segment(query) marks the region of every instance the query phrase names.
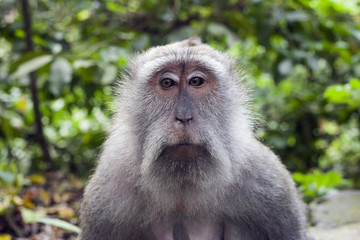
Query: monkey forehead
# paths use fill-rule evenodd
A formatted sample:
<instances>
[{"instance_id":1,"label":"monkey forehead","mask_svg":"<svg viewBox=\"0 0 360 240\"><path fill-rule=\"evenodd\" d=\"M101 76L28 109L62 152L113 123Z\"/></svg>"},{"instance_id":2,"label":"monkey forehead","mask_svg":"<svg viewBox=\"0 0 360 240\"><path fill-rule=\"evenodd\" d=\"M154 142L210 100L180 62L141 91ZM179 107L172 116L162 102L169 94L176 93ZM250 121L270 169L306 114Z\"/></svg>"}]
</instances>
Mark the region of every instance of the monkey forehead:
<instances>
[{"instance_id":1,"label":"monkey forehead","mask_svg":"<svg viewBox=\"0 0 360 240\"><path fill-rule=\"evenodd\" d=\"M132 62L133 68L137 70L132 72L137 79L145 81L151 77L153 73L165 67L169 64L173 64L194 63L194 62L198 63L215 74L218 79L227 79L229 74L234 69L234 61L227 55L215 50L206 44L192 45L184 45L183 42L175 43L158 47L154 47L143 53L135 57Z\"/></svg>"}]
</instances>

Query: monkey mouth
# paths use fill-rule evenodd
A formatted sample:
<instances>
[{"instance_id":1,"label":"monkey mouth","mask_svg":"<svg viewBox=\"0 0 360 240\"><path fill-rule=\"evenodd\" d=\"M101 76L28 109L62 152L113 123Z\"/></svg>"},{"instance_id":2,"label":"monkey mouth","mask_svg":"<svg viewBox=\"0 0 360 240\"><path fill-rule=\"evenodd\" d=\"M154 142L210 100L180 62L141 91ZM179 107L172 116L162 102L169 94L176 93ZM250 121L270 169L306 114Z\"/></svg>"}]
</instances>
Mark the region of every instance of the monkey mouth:
<instances>
[{"instance_id":1,"label":"monkey mouth","mask_svg":"<svg viewBox=\"0 0 360 240\"><path fill-rule=\"evenodd\" d=\"M195 144L184 142L172 145L168 145L164 147L160 155L160 157L162 156L171 161L186 161L195 160L202 156L206 155L208 156L209 154L207 150L204 146L197 144Z\"/></svg>"},{"instance_id":2,"label":"monkey mouth","mask_svg":"<svg viewBox=\"0 0 360 240\"><path fill-rule=\"evenodd\" d=\"M192 157L197 154L198 154L199 150L201 147L198 145L187 143L181 143L177 144L164 147L164 151L168 152L169 155L173 157L179 158L179 157L187 159Z\"/></svg>"}]
</instances>

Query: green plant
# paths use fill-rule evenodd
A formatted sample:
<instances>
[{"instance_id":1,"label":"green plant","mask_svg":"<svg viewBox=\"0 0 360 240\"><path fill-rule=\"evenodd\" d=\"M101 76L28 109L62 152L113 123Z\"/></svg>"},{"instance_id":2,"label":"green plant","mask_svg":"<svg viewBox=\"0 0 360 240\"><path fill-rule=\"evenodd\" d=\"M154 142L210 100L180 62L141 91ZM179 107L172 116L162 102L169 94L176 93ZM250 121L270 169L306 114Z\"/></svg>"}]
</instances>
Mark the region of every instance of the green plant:
<instances>
[{"instance_id":1,"label":"green plant","mask_svg":"<svg viewBox=\"0 0 360 240\"><path fill-rule=\"evenodd\" d=\"M343 179L341 174L336 172L332 171L326 173L322 173L322 172L316 169L311 173L305 174L297 172L292 174L293 178L299 185L300 192L302 193L304 201L308 203L317 198L325 195L331 191L334 191L336 186L346 185L348 182Z\"/></svg>"},{"instance_id":2,"label":"green plant","mask_svg":"<svg viewBox=\"0 0 360 240\"><path fill-rule=\"evenodd\" d=\"M4 215L9 213L13 211L18 205L21 205L21 200L18 195L24 185L28 182L26 178L20 173L19 173L17 168L15 164L11 164L7 165L3 163L0 163L0 215Z\"/></svg>"},{"instance_id":3,"label":"green plant","mask_svg":"<svg viewBox=\"0 0 360 240\"><path fill-rule=\"evenodd\" d=\"M31 223L38 222L54 226L70 231L77 233L81 232L80 228L70 223L60 219L54 218L50 218L46 217L46 211L40 211L42 210L35 211L25 208L21 208L21 214L23 219L25 223Z\"/></svg>"},{"instance_id":4,"label":"green plant","mask_svg":"<svg viewBox=\"0 0 360 240\"><path fill-rule=\"evenodd\" d=\"M349 83L343 84L335 84L328 87L327 88L324 94L324 96L330 103L341 104L346 104L351 108L356 108L360 106L360 79L353 78L349 80Z\"/></svg>"},{"instance_id":5,"label":"green plant","mask_svg":"<svg viewBox=\"0 0 360 240\"><path fill-rule=\"evenodd\" d=\"M24 186L28 182L21 173L18 172L18 169L15 164L6 164L0 162L0 216L4 217L14 232L19 236L21 236L21 230L16 224L13 220L11 216L13 212L15 212L18 206L22 205L22 199L18 195Z\"/></svg>"}]
</instances>

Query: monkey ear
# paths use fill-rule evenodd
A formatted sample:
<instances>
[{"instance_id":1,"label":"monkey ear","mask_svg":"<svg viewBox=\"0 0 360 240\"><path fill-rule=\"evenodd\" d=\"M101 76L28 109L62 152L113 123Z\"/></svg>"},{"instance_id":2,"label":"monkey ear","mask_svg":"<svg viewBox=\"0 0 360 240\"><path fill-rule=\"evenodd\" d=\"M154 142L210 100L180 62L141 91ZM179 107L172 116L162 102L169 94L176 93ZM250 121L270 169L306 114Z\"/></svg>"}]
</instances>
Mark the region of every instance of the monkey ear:
<instances>
[{"instance_id":1,"label":"monkey ear","mask_svg":"<svg viewBox=\"0 0 360 240\"><path fill-rule=\"evenodd\" d=\"M197 46L201 44L201 39L198 37L193 37L189 38L183 41L183 46L186 47L192 47Z\"/></svg>"}]
</instances>

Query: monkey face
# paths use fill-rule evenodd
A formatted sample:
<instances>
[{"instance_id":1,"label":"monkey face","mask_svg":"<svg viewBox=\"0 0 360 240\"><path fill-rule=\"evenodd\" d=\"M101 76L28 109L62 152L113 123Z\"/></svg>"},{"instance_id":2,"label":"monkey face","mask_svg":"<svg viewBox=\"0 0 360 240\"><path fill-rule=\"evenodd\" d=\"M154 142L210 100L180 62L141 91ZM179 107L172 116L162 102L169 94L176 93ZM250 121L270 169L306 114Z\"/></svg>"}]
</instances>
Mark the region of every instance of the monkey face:
<instances>
[{"instance_id":1,"label":"monkey face","mask_svg":"<svg viewBox=\"0 0 360 240\"><path fill-rule=\"evenodd\" d=\"M218 134L221 123L217 120L212 120L215 115L219 115L220 102L214 101L219 98L218 87L218 80L214 73L199 62L193 61L176 60L167 63L155 71L148 80L144 86L149 94L144 96L151 98L146 101L153 104L154 107L141 118L146 120L148 127L143 129L145 142L143 146L144 152L143 169L146 169L144 173L159 174L163 177L166 176L176 179L180 182L198 182L203 173L216 170L219 166L214 149L221 149L221 143L214 143L213 140L219 138ZM148 145L155 136L158 139L157 144ZM203 107L211 104L213 109ZM147 158L147 153L154 157L151 159Z\"/></svg>"},{"instance_id":2,"label":"monkey face","mask_svg":"<svg viewBox=\"0 0 360 240\"><path fill-rule=\"evenodd\" d=\"M180 145L182 150L186 150L186 145L199 144L202 142L201 136L198 136L204 125L206 114L202 112L201 104L207 104L213 97L217 95L217 80L211 70L207 69L197 62L187 62L183 61L168 64L154 74L151 78L149 82L152 91L159 100L170 105L162 107L167 108L168 117L167 121L167 131L171 136L171 140L170 145Z\"/></svg>"},{"instance_id":3,"label":"monkey face","mask_svg":"<svg viewBox=\"0 0 360 240\"><path fill-rule=\"evenodd\" d=\"M135 58L130 66L126 89L133 89L121 100L127 104L134 134L137 138L142 176L145 182L154 184L180 185L185 183L198 186L204 183L209 184L219 181L225 182L232 178L231 168L230 149L227 143L231 142L229 123L230 118L228 109L233 108L234 102L233 98L236 86L233 62L229 57L199 42L193 42L189 44L188 40L179 43L153 48Z\"/></svg>"},{"instance_id":4,"label":"monkey face","mask_svg":"<svg viewBox=\"0 0 360 240\"><path fill-rule=\"evenodd\" d=\"M204 111L203 105L208 105L212 98L216 98L218 81L213 73L199 62L193 61L175 61L166 64L153 74L149 80L150 90L156 98L156 102L161 102L162 116L161 122L155 121L152 126L163 129L162 145L159 145L159 154L150 167L155 172L163 171L162 175L167 175L177 179L180 182L185 182L190 183L196 179L199 180L201 173L215 169L217 164L214 157L211 153L211 144L209 140L212 134L207 123L214 113L208 110ZM149 131L149 135L154 134Z\"/></svg>"}]
</instances>

